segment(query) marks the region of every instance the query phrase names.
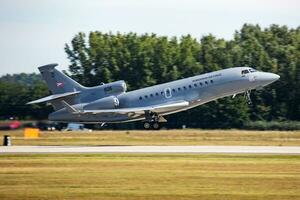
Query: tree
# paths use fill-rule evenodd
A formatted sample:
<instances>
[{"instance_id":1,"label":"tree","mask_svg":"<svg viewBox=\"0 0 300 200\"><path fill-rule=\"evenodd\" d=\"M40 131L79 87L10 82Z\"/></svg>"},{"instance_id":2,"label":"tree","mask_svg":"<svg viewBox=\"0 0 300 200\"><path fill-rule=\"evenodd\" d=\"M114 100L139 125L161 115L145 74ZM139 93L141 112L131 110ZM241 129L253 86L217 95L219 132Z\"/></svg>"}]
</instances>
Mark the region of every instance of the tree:
<instances>
[{"instance_id":1,"label":"tree","mask_svg":"<svg viewBox=\"0 0 300 200\"><path fill-rule=\"evenodd\" d=\"M110 82L120 80L126 80L129 91L186 77L235 66L250 66L260 70L277 73L281 76L280 80L262 90L252 92L253 105L248 106L241 95L233 99L229 97L203 105L188 111L169 116L170 127L180 124L185 124L190 127L221 128L240 127L249 120L300 120L300 28L292 29L285 26L273 25L264 29L257 25L245 24L240 30L236 31L232 40L219 39L210 34L202 37L198 40L189 35L178 38L174 37L159 36L155 34L140 34L132 33L122 34L104 33L97 31L86 34L80 32L73 37L70 43L64 47L70 62L69 68L71 76L85 86L93 86L98 85L102 82ZM40 75L32 74L18 74L16 75L6 75L0 78L0 107L1 105L0 116L14 115L24 118L46 118L52 107L42 105L24 105L29 101L48 95L48 90Z\"/></svg>"},{"instance_id":2,"label":"tree","mask_svg":"<svg viewBox=\"0 0 300 200\"><path fill-rule=\"evenodd\" d=\"M171 116L169 120L174 122L182 121L196 127L239 127L249 120L299 120L299 51L300 38L299 29L289 29L285 26L272 25L263 30L257 25L245 24L240 31L236 32L233 40L218 39L212 35L204 36L198 41L189 35L183 36L179 39L175 37L170 38L153 34L138 35L134 33L122 34L104 34L100 32L91 32L87 41L84 34L80 33L71 40L72 47L65 45L71 62L70 69L74 76L82 79L88 74L87 85L93 85L96 77L106 81L112 81L123 79L128 83L130 89L136 89L181 78L234 66L252 66L260 70L277 73L282 77L279 81L263 90L252 93L253 105L247 106L242 98L231 99L227 98L201 106L186 112Z\"/></svg>"}]
</instances>

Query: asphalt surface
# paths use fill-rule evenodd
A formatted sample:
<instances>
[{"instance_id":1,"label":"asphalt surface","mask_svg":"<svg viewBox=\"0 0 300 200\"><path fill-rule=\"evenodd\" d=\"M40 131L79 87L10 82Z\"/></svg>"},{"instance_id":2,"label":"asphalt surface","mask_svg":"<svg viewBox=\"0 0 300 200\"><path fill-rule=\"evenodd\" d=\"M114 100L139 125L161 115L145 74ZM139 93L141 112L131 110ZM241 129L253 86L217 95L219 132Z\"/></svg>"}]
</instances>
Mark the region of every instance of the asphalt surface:
<instances>
[{"instance_id":1,"label":"asphalt surface","mask_svg":"<svg viewBox=\"0 0 300 200\"><path fill-rule=\"evenodd\" d=\"M0 149L0 154L9 153L9 154L14 153L189 153L204 154L208 153L229 154L300 154L300 146L7 146L9 147L3 146Z\"/></svg>"}]
</instances>

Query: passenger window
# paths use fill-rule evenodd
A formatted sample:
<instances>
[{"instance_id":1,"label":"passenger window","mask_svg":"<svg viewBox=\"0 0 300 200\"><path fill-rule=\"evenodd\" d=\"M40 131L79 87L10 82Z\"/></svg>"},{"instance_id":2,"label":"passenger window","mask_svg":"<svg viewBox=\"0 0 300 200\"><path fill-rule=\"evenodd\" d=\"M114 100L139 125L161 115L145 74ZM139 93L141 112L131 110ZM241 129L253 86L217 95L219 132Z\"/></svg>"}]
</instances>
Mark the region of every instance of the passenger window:
<instances>
[{"instance_id":1,"label":"passenger window","mask_svg":"<svg viewBox=\"0 0 300 200\"><path fill-rule=\"evenodd\" d=\"M158 96L159 95L156 91L156 96Z\"/></svg>"},{"instance_id":2,"label":"passenger window","mask_svg":"<svg viewBox=\"0 0 300 200\"><path fill-rule=\"evenodd\" d=\"M197 84L195 82L194 87L197 87Z\"/></svg>"},{"instance_id":3,"label":"passenger window","mask_svg":"<svg viewBox=\"0 0 300 200\"><path fill-rule=\"evenodd\" d=\"M164 95L164 92L162 90L161 95Z\"/></svg>"},{"instance_id":4,"label":"passenger window","mask_svg":"<svg viewBox=\"0 0 300 200\"><path fill-rule=\"evenodd\" d=\"M192 88L191 84L190 86L189 84L189 88Z\"/></svg>"},{"instance_id":5,"label":"passenger window","mask_svg":"<svg viewBox=\"0 0 300 200\"><path fill-rule=\"evenodd\" d=\"M174 92L176 92L176 90L174 89L171 90Z\"/></svg>"},{"instance_id":6,"label":"passenger window","mask_svg":"<svg viewBox=\"0 0 300 200\"><path fill-rule=\"evenodd\" d=\"M182 90L180 89L182 88L178 88L178 91Z\"/></svg>"},{"instance_id":7,"label":"passenger window","mask_svg":"<svg viewBox=\"0 0 300 200\"><path fill-rule=\"evenodd\" d=\"M140 100L142 100L142 97L139 97Z\"/></svg>"},{"instance_id":8,"label":"passenger window","mask_svg":"<svg viewBox=\"0 0 300 200\"><path fill-rule=\"evenodd\" d=\"M213 83L213 80L210 80L211 83Z\"/></svg>"},{"instance_id":9,"label":"passenger window","mask_svg":"<svg viewBox=\"0 0 300 200\"><path fill-rule=\"evenodd\" d=\"M188 89L185 87L187 86L182 87L184 88L184 90Z\"/></svg>"},{"instance_id":10,"label":"passenger window","mask_svg":"<svg viewBox=\"0 0 300 200\"><path fill-rule=\"evenodd\" d=\"M206 82L205 80L205 84L208 84L207 80Z\"/></svg>"},{"instance_id":11,"label":"passenger window","mask_svg":"<svg viewBox=\"0 0 300 200\"><path fill-rule=\"evenodd\" d=\"M153 97L153 94L150 94L151 97Z\"/></svg>"},{"instance_id":12,"label":"passenger window","mask_svg":"<svg viewBox=\"0 0 300 200\"><path fill-rule=\"evenodd\" d=\"M203 85L201 81L200 84L201 87Z\"/></svg>"},{"instance_id":13,"label":"passenger window","mask_svg":"<svg viewBox=\"0 0 300 200\"><path fill-rule=\"evenodd\" d=\"M148 95L145 95L145 98L148 98Z\"/></svg>"}]
</instances>

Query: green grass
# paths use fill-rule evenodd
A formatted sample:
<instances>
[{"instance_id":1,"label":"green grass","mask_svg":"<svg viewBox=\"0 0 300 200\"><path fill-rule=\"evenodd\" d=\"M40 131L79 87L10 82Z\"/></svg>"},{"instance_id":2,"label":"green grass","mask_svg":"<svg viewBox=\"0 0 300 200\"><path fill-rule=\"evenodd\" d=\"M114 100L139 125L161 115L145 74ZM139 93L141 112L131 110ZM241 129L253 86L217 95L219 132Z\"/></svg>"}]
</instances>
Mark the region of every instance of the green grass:
<instances>
[{"instance_id":1,"label":"green grass","mask_svg":"<svg viewBox=\"0 0 300 200\"><path fill-rule=\"evenodd\" d=\"M300 146L300 131L256 131L234 130L210 130L188 129L183 130L172 130L150 131L95 131L91 133L85 132L42 132L41 137L37 139L24 139L22 130L16 131L0 132L1 139L4 134L8 134L12 136L12 141L13 145L95 145L93 146L100 145L261 145L284 146Z\"/></svg>"},{"instance_id":2,"label":"green grass","mask_svg":"<svg viewBox=\"0 0 300 200\"><path fill-rule=\"evenodd\" d=\"M33 155L25 154L13 155L0 155L0 200L20 199L24 200L41 199L100 199L117 200L138 199L142 200L155 199L206 199L210 200L219 199L264 199L269 200L280 199L300 199L300 156L296 155L205 155L191 154L187 155L181 154L81 154L39 154ZM281 146L300 145L300 131L252 131L230 130L192 130L133 131L101 131L89 133L77 132L42 132L41 137L37 139L24 139L22 131L0 132L1 137L5 134L11 134L13 145L277 145Z\"/></svg>"},{"instance_id":3,"label":"green grass","mask_svg":"<svg viewBox=\"0 0 300 200\"><path fill-rule=\"evenodd\" d=\"M40 154L38 155L0 155L0 199L6 200L17 199L27 200L32 199L112 199L116 200L135 199L212 199L252 199L277 200L300 199L300 157L295 155L198 155L194 154L186 155L173 155L129 154L104 154L72 155Z\"/></svg>"}]
</instances>

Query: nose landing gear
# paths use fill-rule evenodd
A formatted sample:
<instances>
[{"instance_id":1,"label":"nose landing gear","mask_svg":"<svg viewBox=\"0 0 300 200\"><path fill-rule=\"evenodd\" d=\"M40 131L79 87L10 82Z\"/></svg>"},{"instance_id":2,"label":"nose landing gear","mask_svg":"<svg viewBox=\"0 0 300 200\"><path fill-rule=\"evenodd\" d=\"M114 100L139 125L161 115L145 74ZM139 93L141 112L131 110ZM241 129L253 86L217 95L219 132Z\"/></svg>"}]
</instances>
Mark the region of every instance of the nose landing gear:
<instances>
[{"instance_id":1,"label":"nose landing gear","mask_svg":"<svg viewBox=\"0 0 300 200\"><path fill-rule=\"evenodd\" d=\"M248 104L248 105L252 104L250 93L251 93L251 90L247 90L246 92L245 90L244 97L246 100Z\"/></svg>"}]
</instances>

